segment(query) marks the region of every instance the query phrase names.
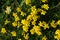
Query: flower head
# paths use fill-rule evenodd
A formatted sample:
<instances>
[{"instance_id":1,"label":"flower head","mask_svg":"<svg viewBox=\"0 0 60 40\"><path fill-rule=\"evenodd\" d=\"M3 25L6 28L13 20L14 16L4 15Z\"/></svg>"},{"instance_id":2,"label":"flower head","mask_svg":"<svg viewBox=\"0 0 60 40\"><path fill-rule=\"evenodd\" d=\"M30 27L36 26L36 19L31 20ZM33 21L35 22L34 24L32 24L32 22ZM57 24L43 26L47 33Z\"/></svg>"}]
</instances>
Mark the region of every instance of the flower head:
<instances>
[{"instance_id":1,"label":"flower head","mask_svg":"<svg viewBox=\"0 0 60 40\"><path fill-rule=\"evenodd\" d=\"M9 6L7 6L6 11L5 9L6 14L10 14L11 10L11 7Z\"/></svg>"},{"instance_id":2,"label":"flower head","mask_svg":"<svg viewBox=\"0 0 60 40\"><path fill-rule=\"evenodd\" d=\"M11 32L12 36L16 36L16 32L14 31Z\"/></svg>"},{"instance_id":3,"label":"flower head","mask_svg":"<svg viewBox=\"0 0 60 40\"><path fill-rule=\"evenodd\" d=\"M40 7L43 8L47 10L49 9L49 8L48 4L45 4Z\"/></svg>"},{"instance_id":4,"label":"flower head","mask_svg":"<svg viewBox=\"0 0 60 40\"><path fill-rule=\"evenodd\" d=\"M6 33L6 29L4 28L2 28L1 31L1 33Z\"/></svg>"}]
</instances>

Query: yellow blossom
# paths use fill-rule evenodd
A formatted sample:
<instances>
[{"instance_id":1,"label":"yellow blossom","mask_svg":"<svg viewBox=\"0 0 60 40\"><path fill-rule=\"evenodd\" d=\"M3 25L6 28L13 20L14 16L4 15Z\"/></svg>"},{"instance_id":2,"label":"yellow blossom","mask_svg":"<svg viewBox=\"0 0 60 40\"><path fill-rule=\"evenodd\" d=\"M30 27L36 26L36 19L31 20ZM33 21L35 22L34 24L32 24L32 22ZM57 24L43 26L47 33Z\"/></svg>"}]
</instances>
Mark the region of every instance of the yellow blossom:
<instances>
[{"instance_id":1,"label":"yellow blossom","mask_svg":"<svg viewBox=\"0 0 60 40\"><path fill-rule=\"evenodd\" d=\"M18 16L16 18L15 16L15 21L19 21L20 20Z\"/></svg>"},{"instance_id":2,"label":"yellow blossom","mask_svg":"<svg viewBox=\"0 0 60 40\"><path fill-rule=\"evenodd\" d=\"M20 40L22 39L17 39Z\"/></svg>"},{"instance_id":3,"label":"yellow blossom","mask_svg":"<svg viewBox=\"0 0 60 40\"><path fill-rule=\"evenodd\" d=\"M9 23L10 21L9 22L7 18L5 21L5 25Z\"/></svg>"},{"instance_id":4,"label":"yellow blossom","mask_svg":"<svg viewBox=\"0 0 60 40\"><path fill-rule=\"evenodd\" d=\"M49 25L45 22L43 20L43 26L42 26L44 29L49 28Z\"/></svg>"},{"instance_id":5,"label":"yellow blossom","mask_svg":"<svg viewBox=\"0 0 60 40\"><path fill-rule=\"evenodd\" d=\"M17 28L19 28L22 24L19 22L17 24Z\"/></svg>"},{"instance_id":6,"label":"yellow blossom","mask_svg":"<svg viewBox=\"0 0 60 40\"><path fill-rule=\"evenodd\" d=\"M27 14L21 11L21 12L20 16L21 14L23 17Z\"/></svg>"},{"instance_id":7,"label":"yellow blossom","mask_svg":"<svg viewBox=\"0 0 60 40\"><path fill-rule=\"evenodd\" d=\"M33 14L33 16L37 14L37 11L34 10L34 11L30 13L32 16Z\"/></svg>"},{"instance_id":8,"label":"yellow blossom","mask_svg":"<svg viewBox=\"0 0 60 40\"><path fill-rule=\"evenodd\" d=\"M40 21L38 25L41 26L43 26L43 23Z\"/></svg>"},{"instance_id":9,"label":"yellow blossom","mask_svg":"<svg viewBox=\"0 0 60 40\"><path fill-rule=\"evenodd\" d=\"M31 9L31 13L29 14L33 15L36 15L37 13L37 11L36 6L32 6Z\"/></svg>"},{"instance_id":10,"label":"yellow blossom","mask_svg":"<svg viewBox=\"0 0 60 40\"><path fill-rule=\"evenodd\" d=\"M21 8L19 7L17 7L16 10L17 12L21 12Z\"/></svg>"},{"instance_id":11,"label":"yellow blossom","mask_svg":"<svg viewBox=\"0 0 60 40\"><path fill-rule=\"evenodd\" d=\"M43 40L47 40L47 37L45 36L41 39Z\"/></svg>"},{"instance_id":12,"label":"yellow blossom","mask_svg":"<svg viewBox=\"0 0 60 40\"><path fill-rule=\"evenodd\" d=\"M40 27L35 25L33 28L36 32L40 30Z\"/></svg>"},{"instance_id":13,"label":"yellow blossom","mask_svg":"<svg viewBox=\"0 0 60 40\"><path fill-rule=\"evenodd\" d=\"M39 31L41 30L40 27L35 25L33 28L34 29L36 34L41 35L43 34Z\"/></svg>"},{"instance_id":14,"label":"yellow blossom","mask_svg":"<svg viewBox=\"0 0 60 40\"><path fill-rule=\"evenodd\" d=\"M22 26L23 30L26 32L28 32L29 27L27 26Z\"/></svg>"},{"instance_id":15,"label":"yellow blossom","mask_svg":"<svg viewBox=\"0 0 60 40\"><path fill-rule=\"evenodd\" d=\"M45 3L46 2L48 1L46 0L40 0Z\"/></svg>"},{"instance_id":16,"label":"yellow blossom","mask_svg":"<svg viewBox=\"0 0 60 40\"><path fill-rule=\"evenodd\" d=\"M15 20L12 24L13 27L16 27L17 26L17 22Z\"/></svg>"},{"instance_id":17,"label":"yellow blossom","mask_svg":"<svg viewBox=\"0 0 60 40\"><path fill-rule=\"evenodd\" d=\"M27 17L28 18L26 19L31 21L33 16L32 15L28 15Z\"/></svg>"},{"instance_id":18,"label":"yellow blossom","mask_svg":"<svg viewBox=\"0 0 60 40\"><path fill-rule=\"evenodd\" d=\"M28 33L24 35L24 38L27 40L29 39L29 34Z\"/></svg>"},{"instance_id":19,"label":"yellow blossom","mask_svg":"<svg viewBox=\"0 0 60 40\"><path fill-rule=\"evenodd\" d=\"M25 0L26 5L29 5L31 2L31 0Z\"/></svg>"},{"instance_id":20,"label":"yellow blossom","mask_svg":"<svg viewBox=\"0 0 60 40\"><path fill-rule=\"evenodd\" d=\"M38 35L42 35L42 32L41 31L37 31L36 34Z\"/></svg>"},{"instance_id":21,"label":"yellow blossom","mask_svg":"<svg viewBox=\"0 0 60 40\"><path fill-rule=\"evenodd\" d=\"M35 25L36 23L36 21L32 21L32 25Z\"/></svg>"},{"instance_id":22,"label":"yellow blossom","mask_svg":"<svg viewBox=\"0 0 60 40\"><path fill-rule=\"evenodd\" d=\"M36 12L36 9L37 11L36 6L32 6L31 9L32 13L35 9Z\"/></svg>"},{"instance_id":23,"label":"yellow blossom","mask_svg":"<svg viewBox=\"0 0 60 40\"><path fill-rule=\"evenodd\" d=\"M15 19L15 21L19 21L20 20L17 14L18 13L13 13L13 15Z\"/></svg>"},{"instance_id":24,"label":"yellow blossom","mask_svg":"<svg viewBox=\"0 0 60 40\"><path fill-rule=\"evenodd\" d=\"M43 15L47 14L46 13L46 11L42 10L41 13Z\"/></svg>"},{"instance_id":25,"label":"yellow blossom","mask_svg":"<svg viewBox=\"0 0 60 40\"><path fill-rule=\"evenodd\" d=\"M14 31L11 32L12 36L16 36L16 32Z\"/></svg>"},{"instance_id":26,"label":"yellow blossom","mask_svg":"<svg viewBox=\"0 0 60 40\"><path fill-rule=\"evenodd\" d=\"M56 24L59 25L60 25L60 20L58 20Z\"/></svg>"},{"instance_id":27,"label":"yellow blossom","mask_svg":"<svg viewBox=\"0 0 60 40\"><path fill-rule=\"evenodd\" d=\"M4 28L2 28L1 31L1 33L6 33L6 29Z\"/></svg>"},{"instance_id":28,"label":"yellow blossom","mask_svg":"<svg viewBox=\"0 0 60 40\"><path fill-rule=\"evenodd\" d=\"M21 21L22 24L26 26L30 26L30 22L28 20L24 19Z\"/></svg>"},{"instance_id":29,"label":"yellow blossom","mask_svg":"<svg viewBox=\"0 0 60 40\"><path fill-rule=\"evenodd\" d=\"M58 40L60 40L60 30L58 28L55 32L55 34L54 38Z\"/></svg>"},{"instance_id":30,"label":"yellow blossom","mask_svg":"<svg viewBox=\"0 0 60 40\"><path fill-rule=\"evenodd\" d=\"M17 13L13 13L13 16L16 17L17 17Z\"/></svg>"},{"instance_id":31,"label":"yellow blossom","mask_svg":"<svg viewBox=\"0 0 60 40\"><path fill-rule=\"evenodd\" d=\"M56 25L55 20L52 20L51 24L50 22L51 27L56 28L57 27L57 23Z\"/></svg>"},{"instance_id":32,"label":"yellow blossom","mask_svg":"<svg viewBox=\"0 0 60 40\"><path fill-rule=\"evenodd\" d=\"M43 8L47 10L49 9L49 8L48 4L45 4L40 7Z\"/></svg>"},{"instance_id":33,"label":"yellow blossom","mask_svg":"<svg viewBox=\"0 0 60 40\"><path fill-rule=\"evenodd\" d=\"M45 28L43 29L49 28L48 24L44 24L43 28Z\"/></svg>"},{"instance_id":34,"label":"yellow blossom","mask_svg":"<svg viewBox=\"0 0 60 40\"><path fill-rule=\"evenodd\" d=\"M10 14L11 10L11 7L9 6L7 6L6 11L5 9L6 14Z\"/></svg>"},{"instance_id":35,"label":"yellow blossom","mask_svg":"<svg viewBox=\"0 0 60 40\"><path fill-rule=\"evenodd\" d=\"M40 17L36 15L35 15L31 18L35 21L38 21L36 20Z\"/></svg>"},{"instance_id":36,"label":"yellow blossom","mask_svg":"<svg viewBox=\"0 0 60 40\"><path fill-rule=\"evenodd\" d=\"M41 12L43 10L39 8L38 7L37 12Z\"/></svg>"},{"instance_id":37,"label":"yellow blossom","mask_svg":"<svg viewBox=\"0 0 60 40\"><path fill-rule=\"evenodd\" d=\"M31 34L34 34L36 32L34 31L36 30L32 29L30 30Z\"/></svg>"}]
</instances>

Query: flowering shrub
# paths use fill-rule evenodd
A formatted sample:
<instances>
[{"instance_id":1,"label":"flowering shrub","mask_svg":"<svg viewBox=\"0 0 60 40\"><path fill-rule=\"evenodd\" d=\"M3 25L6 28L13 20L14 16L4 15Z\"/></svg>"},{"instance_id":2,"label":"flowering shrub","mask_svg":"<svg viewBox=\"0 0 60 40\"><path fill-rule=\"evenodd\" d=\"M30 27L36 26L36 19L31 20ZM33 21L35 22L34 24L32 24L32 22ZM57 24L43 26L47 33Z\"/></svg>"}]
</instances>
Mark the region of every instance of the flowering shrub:
<instances>
[{"instance_id":1,"label":"flowering shrub","mask_svg":"<svg viewBox=\"0 0 60 40\"><path fill-rule=\"evenodd\" d=\"M60 40L60 1L58 0L0 0L0 40Z\"/></svg>"}]
</instances>

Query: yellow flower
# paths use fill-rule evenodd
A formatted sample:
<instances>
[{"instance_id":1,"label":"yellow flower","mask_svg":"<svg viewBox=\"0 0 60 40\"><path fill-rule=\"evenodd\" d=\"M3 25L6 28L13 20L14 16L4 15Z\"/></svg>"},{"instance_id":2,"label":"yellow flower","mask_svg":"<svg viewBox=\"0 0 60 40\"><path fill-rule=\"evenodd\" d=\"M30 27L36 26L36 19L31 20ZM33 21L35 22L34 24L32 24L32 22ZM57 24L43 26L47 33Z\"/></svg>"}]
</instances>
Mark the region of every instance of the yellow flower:
<instances>
[{"instance_id":1,"label":"yellow flower","mask_svg":"<svg viewBox=\"0 0 60 40\"><path fill-rule=\"evenodd\" d=\"M31 0L25 0L26 5L29 5L31 2Z\"/></svg>"},{"instance_id":2,"label":"yellow flower","mask_svg":"<svg viewBox=\"0 0 60 40\"><path fill-rule=\"evenodd\" d=\"M24 35L24 38L27 40L29 39L29 34L28 33Z\"/></svg>"},{"instance_id":3,"label":"yellow flower","mask_svg":"<svg viewBox=\"0 0 60 40\"><path fill-rule=\"evenodd\" d=\"M36 6L32 6L31 9L32 13L35 9L36 12L36 9L37 11Z\"/></svg>"},{"instance_id":4,"label":"yellow flower","mask_svg":"<svg viewBox=\"0 0 60 40\"><path fill-rule=\"evenodd\" d=\"M11 7L9 6L7 6L6 11L5 9L6 14L10 14L11 10Z\"/></svg>"},{"instance_id":5,"label":"yellow flower","mask_svg":"<svg viewBox=\"0 0 60 40\"><path fill-rule=\"evenodd\" d=\"M48 4L45 4L40 7L43 8L47 10L49 9L49 8Z\"/></svg>"},{"instance_id":6,"label":"yellow flower","mask_svg":"<svg viewBox=\"0 0 60 40\"><path fill-rule=\"evenodd\" d=\"M37 21L37 20L39 17L40 16L35 15L32 17L33 21Z\"/></svg>"},{"instance_id":7,"label":"yellow flower","mask_svg":"<svg viewBox=\"0 0 60 40\"><path fill-rule=\"evenodd\" d=\"M13 16L16 17L17 17L17 13L13 13Z\"/></svg>"},{"instance_id":8,"label":"yellow flower","mask_svg":"<svg viewBox=\"0 0 60 40\"><path fill-rule=\"evenodd\" d=\"M17 14L18 13L13 13L13 15L15 19L15 21L16 21L20 20Z\"/></svg>"},{"instance_id":9,"label":"yellow flower","mask_svg":"<svg viewBox=\"0 0 60 40\"><path fill-rule=\"evenodd\" d=\"M48 1L46 0L40 0L45 3L46 2Z\"/></svg>"},{"instance_id":10,"label":"yellow flower","mask_svg":"<svg viewBox=\"0 0 60 40\"><path fill-rule=\"evenodd\" d=\"M46 14L46 11L42 10L41 14L44 15Z\"/></svg>"},{"instance_id":11,"label":"yellow flower","mask_svg":"<svg viewBox=\"0 0 60 40\"><path fill-rule=\"evenodd\" d=\"M20 16L21 14L23 17L27 14L21 11L21 12Z\"/></svg>"},{"instance_id":12,"label":"yellow flower","mask_svg":"<svg viewBox=\"0 0 60 40\"><path fill-rule=\"evenodd\" d=\"M34 34L36 32L34 31L36 30L32 29L30 30L31 34Z\"/></svg>"},{"instance_id":13,"label":"yellow flower","mask_svg":"<svg viewBox=\"0 0 60 40\"><path fill-rule=\"evenodd\" d=\"M16 18L15 16L15 21L19 21L20 20L18 16Z\"/></svg>"},{"instance_id":14,"label":"yellow flower","mask_svg":"<svg viewBox=\"0 0 60 40\"><path fill-rule=\"evenodd\" d=\"M21 8L19 7L17 7L16 10L17 12L21 12Z\"/></svg>"},{"instance_id":15,"label":"yellow flower","mask_svg":"<svg viewBox=\"0 0 60 40\"><path fill-rule=\"evenodd\" d=\"M38 25L41 26L43 26L43 23L40 21Z\"/></svg>"},{"instance_id":16,"label":"yellow flower","mask_svg":"<svg viewBox=\"0 0 60 40\"><path fill-rule=\"evenodd\" d=\"M43 26L42 26L44 29L49 28L49 27L47 23L43 21Z\"/></svg>"},{"instance_id":17,"label":"yellow flower","mask_svg":"<svg viewBox=\"0 0 60 40\"><path fill-rule=\"evenodd\" d=\"M40 27L35 25L33 28L36 32L40 30Z\"/></svg>"},{"instance_id":18,"label":"yellow flower","mask_svg":"<svg viewBox=\"0 0 60 40\"><path fill-rule=\"evenodd\" d=\"M38 35L42 35L42 32L41 31L37 31L36 34Z\"/></svg>"},{"instance_id":19,"label":"yellow flower","mask_svg":"<svg viewBox=\"0 0 60 40\"><path fill-rule=\"evenodd\" d=\"M37 14L37 11L34 10L34 11L30 13L32 16L33 14L33 16Z\"/></svg>"},{"instance_id":20,"label":"yellow flower","mask_svg":"<svg viewBox=\"0 0 60 40\"><path fill-rule=\"evenodd\" d=\"M44 24L43 28L44 26L44 29L49 28L48 24Z\"/></svg>"},{"instance_id":21,"label":"yellow flower","mask_svg":"<svg viewBox=\"0 0 60 40\"><path fill-rule=\"evenodd\" d=\"M38 7L37 12L41 12L43 10L39 8Z\"/></svg>"},{"instance_id":22,"label":"yellow flower","mask_svg":"<svg viewBox=\"0 0 60 40\"><path fill-rule=\"evenodd\" d=\"M1 33L6 33L6 29L4 28L2 28L1 31Z\"/></svg>"},{"instance_id":23,"label":"yellow flower","mask_svg":"<svg viewBox=\"0 0 60 40\"><path fill-rule=\"evenodd\" d=\"M58 28L55 32L56 35L53 37L58 40L60 39L60 30Z\"/></svg>"},{"instance_id":24,"label":"yellow flower","mask_svg":"<svg viewBox=\"0 0 60 40\"><path fill-rule=\"evenodd\" d=\"M16 27L17 26L17 22L15 20L12 24L13 27Z\"/></svg>"},{"instance_id":25,"label":"yellow flower","mask_svg":"<svg viewBox=\"0 0 60 40\"><path fill-rule=\"evenodd\" d=\"M22 24L19 22L17 24L17 28L19 28Z\"/></svg>"},{"instance_id":26,"label":"yellow flower","mask_svg":"<svg viewBox=\"0 0 60 40\"><path fill-rule=\"evenodd\" d=\"M60 25L60 20L58 20L57 23L57 25Z\"/></svg>"},{"instance_id":27,"label":"yellow flower","mask_svg":"<svg viewBox=\"0 0 60 40\"><path fill-rule=\"evenodd\" d=\"M36 21L32 21L32 25L35 25L36 23Z\"/></svg>"},{"instance_id":28,"label":"yellow flower","mask_svg":"<svg viewBox=\"0 0 60 40\"><path fill-rule=\"evenodd\" d=\"M9 23L10 21L9 22L6 18L5 23L5 25Z\"/></svg>"},{"instance_id":29,"label":"yellow flower","mask_svg":"<svg viewBox=\"0 0 60 40\"><path fill-rule=\"evenodd\" d=\"M37 11L36 6L32 6L31 9L32 12L29 14L33 15L36 15L37 13Z\"/></svg>"},{"instance_id":30,"label":"yellow flower","mask_svg":"<svg viewBox=\"0 0 60 40\"><path fill-rule=\"evenodd\" d=\"M12 36L16 36L16 32L14 31L11 32Z\"/></svg>"},{"instance_id":31,"label":"yellow flower","mask_svg":"<svg viewBox=\"0 0 60 40\"><path fill-rule=\"evenodd\" d=\"M39 31L41 30L40 27L35 25L33 28L34 29L36 34L41 35L43 34Z\"/></svg>"},{"instance_id":32,"label":"yellow flower","mask_svg":"<svg viewBox=\"0 0 60 40\"><path fill-rule=\"evenodd\" d=\"M30 26L30 22L28 20L24 19L21 21L22 24L26 26Z\"/></svg>"},{"instance_id":33,"label":"yellow flower","mask_svg":"<svg viewBox=\"0 0 60 40\"><path fill-rule=\"evenodd\" d=\"M23 30L26 32L28 32L29 27L27 26L22 26Z\"/></svg>"},{"instance_id":34,"label":"yellow flower","mask_svg":"<svg viewBox=\"0 0 60 40\"><path fill-rule=\"evenodd\" d=\"M41 39L43 40L47 40L47 37L45 36Z\"/></svg>"},{"instance_id":35,"label":"yellow flower","mask_svg":"<svg viewBox=\"0 0 60 40\"><path fill-rule=\"evenodd\" d=\"M28 15L27 17L28 18L26 19L31 21L33 16L32 15Z\"/></svg>"},{"instance_id":36,"label":"yellow flower","mask_svg":"<svg viewBox=\"0 0 60 40\"><path fill-rule=\"evenodd\" d=\"M51 24L50 22L51 27L56 28L57 27L57 23L56 25L55 20L52 20Z\"/></svg>"},{"instance_id":37,"label":"yellow flower","mask_svg":"<svg viewBox=\"0 0 60 40\"><path fill-rule=\"evenodd\" d=\"M22 39L17 39L20 40Z\"/></svg>"}]
</instances>

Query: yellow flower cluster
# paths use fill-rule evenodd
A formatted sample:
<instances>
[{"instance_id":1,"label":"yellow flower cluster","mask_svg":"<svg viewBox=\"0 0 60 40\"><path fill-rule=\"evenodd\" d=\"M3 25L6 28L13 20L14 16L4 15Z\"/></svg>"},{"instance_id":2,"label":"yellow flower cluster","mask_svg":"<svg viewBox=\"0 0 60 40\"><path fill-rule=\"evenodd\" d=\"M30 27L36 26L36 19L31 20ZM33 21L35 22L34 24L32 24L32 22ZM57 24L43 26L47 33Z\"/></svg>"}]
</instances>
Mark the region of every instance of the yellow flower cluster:
<instances>
[{"instance_id":1,"label":"yellow flower cluster","mask_svg":"<svg viewBox=\"0 0 60 40\"><path fill-rule=\"evenodd\" d=\"M13 15L15 19L15 21L19 21L20 20L17 14L18 13L13 13Z\"/></svg>"},{"instance_id":2,"label":"yellow flower cluster","mask_svg":"<svg viewBox=\"0 0 60 40\"><path fill-rule=\"evenodd\" d=\"M45 21L41 22L41 20L38 25L41 27L45 28L44 29L48 28L49 30L49 26Z\"/></svg>"},{"instance_id":3,"label":"yellow flower cluster","mask_svg":"<svg viewBox=\"0 0 60 40\"><path fill-rule=\"evenodd\" d=\"M31 30L30 29L31 34L37 33L35 34L42 35L40 28L40 27L35 25Z\"/></svg>"},{"instance_id":4,"label":"yellow flower cluster","mask_svg":"<svg viewBox=\"0 0 60 40\"><path fill-rule=\"evenodd\" d=\"M9 6L8 5L5 11L6 14L10 14L11 10L11 7Z\"/></svg>"},{"instance_id":5,"label":"yellow flower cluster","mask_svg":"<svg viewBox=\"0 0 60 40\"><path fill-rule=\"evenodd\" d=\"M24 25L29 26L30 24L30 22L28 20L24 19L20 22Z\"/></svg>"},{"instance_id":6,"label":"yellow flower cluster","mask_svg":"<svg viewBox=\"0 0 60 40\"><path fill-rule=\"evenodd\" d=\"M24 25L22 27L25 32L29 32L28 31L30 25L30 22L28 20L24 19L20 22Z\"/></svg>"},{"instance_id":7,"label":"yellow flower cluster","mask_svg":"<svg viewBox=\"0 0 60 40\"><path fill-rule=\"evenodd\" d=\"M58 28L55 32L55 34L54 38L58 40L60 40L60 30Z\"/></svg>"},{"instance_id":8,"label":"yellow flower cluster","mask_svg":"<svg viewBox=\"0 0 60 40\"><path fill-rule=\"evenodd\" d=\"M32 10L30 12L28 12L29 14L28 16L27 13L24 12L24 11L22 11L22 9L20 7L17 7L16 10L15 10L16 12L12 12L12 15L14 19L14 21L12 21L13 22L9 21L9 19L7 19L4 22L5 25L4 26L6 26L7 24L11 22L11 26L16 27L18 28L18 30L20 30L20 25L22 29L21 30L22 30L22 35L26 40L29 40L29 38L30 36L29 36L29 31L33 35L36 33L38 36L40 36L44 34L42 33L41 26L43 28L43 30L49 29L50 27L56 28L58 24L60 26L60 20L58 20L57 22L55 20L53 20L50 23L47 23L46 21L42 21L40 20L41 17L40 17L40 15L42 16L42 15L46 15L48 9L49 10L49 5L48 4L44 4L45 2L47 2L47 0L41 0L41 2L43 2L43 4L41 5L41 8L39 8L37 9L35 5L32 6L31 4L30 9L29 10ZM60 30L58 29L56 30L55 34L57 34L54 36L55 39L60 40ZM6 10L5 11L5 13L10 15L11 12L11 6L7 6ZM16 37L17 36L17 32L15 30L10 32L11 36ZM4 28L1 28L1 33L5 34L4 33L7 33L8 30L5 29L5 27ZM25 0L25 3L27 7L31 3L31 0ZM47 40L47 37L46 36L43 36L42 40ZM20 37L18 40L22 40ZM24 17L20 19L20 17ZM25 18L25 16L27 17ZM41 13L39 14L39 13ZM26 15L27 15L27 16ZM38 22L37 22L38 21Z\"/></svg>"}]
</instances>

